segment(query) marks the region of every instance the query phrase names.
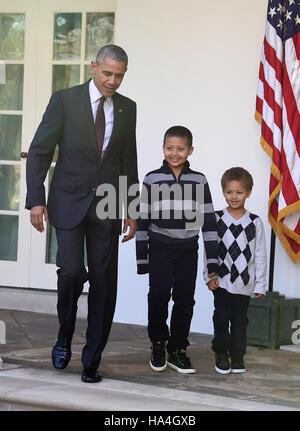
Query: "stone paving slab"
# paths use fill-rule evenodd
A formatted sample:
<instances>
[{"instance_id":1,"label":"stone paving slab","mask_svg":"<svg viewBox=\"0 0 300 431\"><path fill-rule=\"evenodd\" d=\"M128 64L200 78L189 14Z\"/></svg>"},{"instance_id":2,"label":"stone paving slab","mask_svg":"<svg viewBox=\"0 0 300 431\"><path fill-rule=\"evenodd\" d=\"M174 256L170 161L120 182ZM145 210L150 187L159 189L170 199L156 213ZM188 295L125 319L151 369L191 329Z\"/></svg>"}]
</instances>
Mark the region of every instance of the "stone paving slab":
<instances>
[{"instance_id":1,"label":"stone paving slab","mask_svg":"<svg viewBox=\"0 0 300 431\"><path fill-rule=\"evenodd\" d=\"M278 405L238 399L231 397L225 397L142 384L138 384L116 380L104 379L101 384L89 385L80 382L75 375L53 371L39 370L31 368L16 368L0 372L0 398L2 402L16 403L39 408L44 408L56 410L97 411L210 411L235 411L239 410L258 411L290 411L295 409Z\"/></svg>"},{"instance_id":2,"label":"stone paving slab","mask_svg":"<svg viewBox=\"0 0 300 431\"><path fill-rule=\"evenodd\" d=\"M210 347L212 336L205 334L191 334L190 339L191 345L187 351L197 370L196 374L183 375L169 368L161 373L154 372L149 366L150 352L150 345L145 327L133 325L114 323L109 341L104 353L100 369L104 380L92 390L109 389L110 384L129 385L140 387L154 388L160 394L167 390L176 391L191 400L190 408L194 408L192 397L201 397L199 408L210 406L203 400L212 397L220 400L221 404L212 404L213 409L228 408L250 410L254 405L256 410L260 404L263 410L300 410L300 355L294 351L266 349L248 345L246 360L247 373L236 375L220 375L214 371L214 354ZM7 329L8 343L0 346L0 355L4 361L5 367L9 365L20 371L0 372L1 382L3 377L17 378L15 373L23 373L28 384L30 370L40 376L40 385L35 385L41 395L45 383L41 373L51 376L51 384L66 384L64 380L81 389L87 386L80 381L81 369L81 353L84 343L85 323L84 319L78 320L72 349L73 353L69 366L62 372L53 370L51 359L51 351L57 328L56 316L42 315L35 313L0 310L0 320L7 319ZM235 404L226 404L226 400L235 400ZM170 410L174 404L174 400L168 404ZM167 407L160 404L157 408L162 409ZM48 405L48 409L60 407ZM2 403L8 402L3 395ZM154 409L156 400L151 404ZM15 403L21 403L16 398Z\"/></svg>"},{"instance_id":3,"label":"stone paving slab","mask_svg":"<svg viewBox=\"0 0 300 431\"><path fill-rule=\"evenodd\" d=\"M247 372L239 375L218 375L214 369L213 354L208 347L191 346L190 352L197 370L197 374L183 375L169 368L162 373L157 373L150 369L149 362L149 350L144 340L132 340L130 344L126 341L117 341L109 343L101 365L101 370L104 380L116 380L136 384L145 384L162 389L166 387L170 389L199 393L213 396L230 397L242 401L247 401L285 407L300 409L300 389L299 356L292 358L290 352L277 351L277 358L271 358L269 350L261 350L254 347L248 347L249 352L247 356ZM4 362L29 367L33 366L41 370L49 371L53 370L51 360L51 348L39 348L3 353ZM71 361L67 369L54 375L59 379L69 375L80 381L81 367L81 352L83 345L77 345L72 348L73 352ZM282 367L284 363L285 369L283 373Z\"/></svg>"}]
</instances>

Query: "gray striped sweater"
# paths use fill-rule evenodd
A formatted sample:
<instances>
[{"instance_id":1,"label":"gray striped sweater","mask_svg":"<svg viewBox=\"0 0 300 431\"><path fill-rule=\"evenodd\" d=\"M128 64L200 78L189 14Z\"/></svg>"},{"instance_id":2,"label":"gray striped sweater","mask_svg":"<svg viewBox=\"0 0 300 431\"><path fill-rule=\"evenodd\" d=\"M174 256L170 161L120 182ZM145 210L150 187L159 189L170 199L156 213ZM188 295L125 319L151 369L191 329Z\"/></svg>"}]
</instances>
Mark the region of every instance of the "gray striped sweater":
<instances>
[{"instance_id":1,"label":"gray striped sweater","mask_svg":"<svg viewBox=\"0 0 300 431\"><path fill-rule=\"evenodd\" d=\"M207 268L209 272L217 272L218 266L218 239L216 219L208 183L205 176L201 173L191 170L187 160L178 180L175 176L165 160L160 168L150 172L144 178L140 202L140 216L137 223L136 244L137 270L138 274L144 274L148 272L149 258L148 254L149 238L154 240L179 245L188 242L198 241L200 228L201 228L207 260Z\"/></svg>"}]
</instances>

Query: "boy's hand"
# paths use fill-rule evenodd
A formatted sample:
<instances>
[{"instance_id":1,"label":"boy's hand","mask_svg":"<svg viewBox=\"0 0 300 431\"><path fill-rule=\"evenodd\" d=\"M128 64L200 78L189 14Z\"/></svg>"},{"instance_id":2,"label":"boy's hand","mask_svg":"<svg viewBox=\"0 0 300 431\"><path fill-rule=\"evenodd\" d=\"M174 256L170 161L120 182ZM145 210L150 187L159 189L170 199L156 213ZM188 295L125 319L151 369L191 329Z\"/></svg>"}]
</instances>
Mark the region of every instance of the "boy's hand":
<instances>
[{"instance_id":1,"label":"boy's hand","mask_svg":"<svg viewBox=\"0 0 300 431\"><path fill-rule=\"evenodd\" d=\"M218 289L219 285L219 282L217 278L213 278L215 279L210 280L207 284L209 290L213 291L217 289Z\"/></svg>"},{"instance_id":2,"label":"boy's hand","mask_svg":"<svg viewBox=\"0 0 300 431\"><path fill-rule=\"evenodd\" d=\"M264 295L260 293L254 293L254 297L258 299L262 298Z\"/></svg>"}]
</instances>

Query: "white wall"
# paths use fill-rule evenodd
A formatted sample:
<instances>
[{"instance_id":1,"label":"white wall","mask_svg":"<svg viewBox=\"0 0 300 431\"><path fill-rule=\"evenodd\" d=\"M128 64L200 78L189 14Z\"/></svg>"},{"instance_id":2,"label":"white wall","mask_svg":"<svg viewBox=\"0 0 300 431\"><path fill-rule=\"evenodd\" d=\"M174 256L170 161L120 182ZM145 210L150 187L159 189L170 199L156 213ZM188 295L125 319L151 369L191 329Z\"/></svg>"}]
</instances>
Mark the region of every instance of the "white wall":
<instances>
[{"instance_id":1,"label":"white wall","mask_svg":"<svg viewBox=\"0 0 300 431\"><path fill-rule=\"evenodd\" d=\"M124 47L129 56L129 68L120 91L138 103L138 124L137 128L138 144L139 175L141 181L145 173L160 166L162 159L162 136L167 128L178 123L190 128L194 136L195 151L190 159L193 168L203 172L208 178L216 210L225 206L220 187L220 177L227 168L241 165L252 173L255 184L252 195L247 203L248 209L260 215L265 225L268 250L270 241L270 227L267 221L267 204L270 161L259 145L260 133L259 126L254 119L255 101L260 56L265 27L267 0L252 0L248 2L237 0L215 0L210 2L198 0L117 0L116 43ZM136 276L135 245L133 241L120 245L119 291L115 321L147 324L147 304L148 276ZM300 267L293 264L282 249L280 242L276 241L276 265L274 279L274 289L286 295L300 297L300 287L299 283ZM202 281L202 240L200 240L199 267L195 310L192 325L192 331L213 333L212 320L213 305L212 295Z\"/></svg>"}]
</instances>

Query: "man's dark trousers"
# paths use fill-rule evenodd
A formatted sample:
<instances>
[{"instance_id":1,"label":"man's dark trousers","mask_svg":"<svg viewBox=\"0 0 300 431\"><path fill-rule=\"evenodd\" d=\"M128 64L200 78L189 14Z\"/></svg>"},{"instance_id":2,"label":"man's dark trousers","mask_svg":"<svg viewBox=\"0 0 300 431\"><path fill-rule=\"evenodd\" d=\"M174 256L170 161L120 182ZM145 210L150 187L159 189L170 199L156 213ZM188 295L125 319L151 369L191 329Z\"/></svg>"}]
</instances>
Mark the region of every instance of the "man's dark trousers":
<instances>
[{"instance_id":1,"label":"man's dark trousers","mask_svg":"<svg viewBox=\"0 0 300 431\"><path fill-rule=\"evenodd\" d=\"M173 352L179 349L185 349L189 344L188 337L193 314L195 285L197 274L198 248L198 241L184 244L172 243L168 244L161 241L150 240L149 249L149 281L150 287L148 295L148 334L152 343L159 341L168 341L167 348L168 352ZM168 315L168 304L171 298L171 294L174 302L170 324L170 332L166 322Z\"/></svg>"},{"instance_id":2,"label":"man's dark trousers","mask_svg":"<svg viewBox=\"0 0 300 431\"><path fill-rule=\"evenodd\" d=\"M107 342L112 323L115 308L117 289L117 278L118 244L119 234L111 220L100 220L96 214L96 207L97 201L95 197L86 215L79 225L71 229L56 229L58 248L57 256L58 276L58 301L57 306L60 329L59 330L58 340L65 338L71 344L72 336L74 332L78 299L83 289L83 283L89 279L88 308L88 323L86 335L86 344L82 352L82 362L85 367L98 368L102 352ZM88 267L88 275L85 269L84 262L84 244L86 240Z\"/></svg>"}]
</instances>

